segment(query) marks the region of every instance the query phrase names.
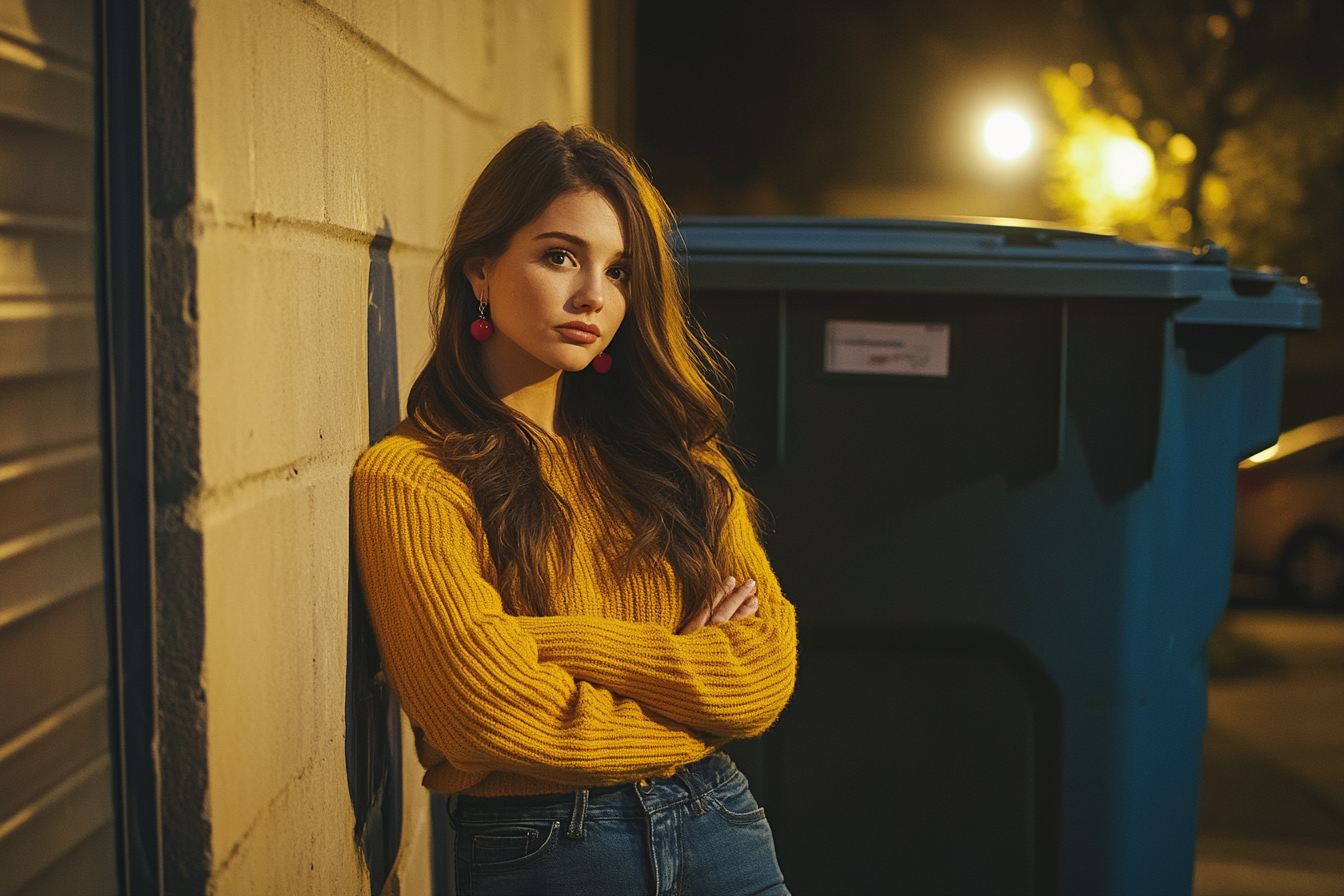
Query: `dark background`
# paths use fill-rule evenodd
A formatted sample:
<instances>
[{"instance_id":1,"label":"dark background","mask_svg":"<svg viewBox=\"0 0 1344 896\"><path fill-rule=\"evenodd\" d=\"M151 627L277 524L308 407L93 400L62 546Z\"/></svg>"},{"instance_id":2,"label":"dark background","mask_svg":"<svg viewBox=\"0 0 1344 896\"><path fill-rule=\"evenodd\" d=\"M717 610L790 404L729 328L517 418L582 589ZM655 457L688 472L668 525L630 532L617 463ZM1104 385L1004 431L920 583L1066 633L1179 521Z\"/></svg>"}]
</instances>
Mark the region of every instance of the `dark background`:
<instances>
[{"instance_id":1,"label":"dark background","mask_svg":"<svg viewBox=\"0 0 1344 896\"><path fill-rule=\"evenodd\" d=\"M847 215L857 213L923 217L944 214L997 214L1060 220L1040 199L1044 154L1040 149L1015 171L990 171L977 157L980 125L995 105L1013 105L1039 121L1038 147L1050 142L1053 112L1040 80L1042 69L1082 62L1115 75L1092 86L1092 99L1099 108L1117 112L1125 95L1138 97L1144 110L1133 125L1160 119L1193 138L1200 154L1189 170L1193 197L1211 164L1245 188L1233 194L1233 217L1219 228L1200 222L1197 199L1188 197L1196 224L1180 241L1197 246L1207 235L1232 248L1234 264L1271 265L1311 278L1325 301L1323 329L1291 337L1282 413L1284 428L1344 411L1344 100L1344 5L1333 0L1049 0L912 2L908 0L719 0L645 0L634 7L634 105L622 135L649 165L653 180L679 214ZM1253 147L1251 153L1222 149L1232 144Z\"/></svg>"}]
</instances>

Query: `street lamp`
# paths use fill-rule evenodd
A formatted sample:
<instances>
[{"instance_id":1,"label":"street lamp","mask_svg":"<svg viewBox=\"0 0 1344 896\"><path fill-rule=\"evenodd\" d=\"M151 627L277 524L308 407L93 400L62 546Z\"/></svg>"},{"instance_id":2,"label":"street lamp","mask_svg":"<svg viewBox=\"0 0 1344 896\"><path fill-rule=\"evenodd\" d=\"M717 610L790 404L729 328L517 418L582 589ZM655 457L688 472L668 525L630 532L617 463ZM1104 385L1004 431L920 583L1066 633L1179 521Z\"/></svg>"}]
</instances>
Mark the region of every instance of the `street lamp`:
<instances>
[{"instance_id":1,"label":"street lamp","mask_svg":"<svg viewBox=\"0 0 1344 896\"><path fill-rule=\"evenodd\" d=\"M1031 145L1032 133L1030 126L1023 116L1011 111L1000 111L991 115L986 121L983 134L986 147L991 154L997 158L1005 160L1013 160L1022 156Z\"/></svg>"}]
</instances>

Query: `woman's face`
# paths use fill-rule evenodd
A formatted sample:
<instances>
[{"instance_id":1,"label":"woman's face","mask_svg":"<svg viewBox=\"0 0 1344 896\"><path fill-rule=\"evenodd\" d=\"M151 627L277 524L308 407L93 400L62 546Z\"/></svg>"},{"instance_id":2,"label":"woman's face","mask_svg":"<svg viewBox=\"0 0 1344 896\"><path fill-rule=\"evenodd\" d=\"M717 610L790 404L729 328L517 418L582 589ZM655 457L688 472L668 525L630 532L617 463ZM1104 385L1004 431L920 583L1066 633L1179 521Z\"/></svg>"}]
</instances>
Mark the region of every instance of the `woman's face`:
<instances>
[{"instance_id":1,"label":"woman's face","mask_svg":"<svg viewBox=\"0 0 1344 896\"><path fill-rule=\"evenodd\" d=\"M581 370L607 347L624 318L628 297L629 267L620 218L605 197L594 191L562 194L535 219L515 233L505 253L493 259L473 259L464 268L478 298L486 298L495 334L481 346L488 368L503 365L518 374Z\"/></svg>"}]
</instances>

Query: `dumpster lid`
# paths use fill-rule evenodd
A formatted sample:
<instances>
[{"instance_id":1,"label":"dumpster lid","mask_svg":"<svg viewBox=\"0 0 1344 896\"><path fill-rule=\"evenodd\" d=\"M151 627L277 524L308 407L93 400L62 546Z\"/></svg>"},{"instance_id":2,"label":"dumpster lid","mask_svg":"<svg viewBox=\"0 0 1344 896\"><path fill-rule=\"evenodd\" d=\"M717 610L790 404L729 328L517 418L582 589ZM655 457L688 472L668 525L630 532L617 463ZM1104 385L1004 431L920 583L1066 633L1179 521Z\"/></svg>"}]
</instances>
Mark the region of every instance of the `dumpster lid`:
<instances>
[{"instance_id":1,"label":"dumpster lid","mask_svg":"<svg viewBox=\"0 0 1344 896\"><path fill-rule=\"evenodd\" d=\"M693 289L760 289L794 291L879 291L1016 296L1101 297L1166 300L1180 307L1173 314L1177 322L1311 329L1320 325L1320 303L1313 289L1303 281L1272 272L1230 268L1225 250L1212 244L1196 249L1129 243L1113 235L1046 223L1004 219L944 219L938 220L722 217L689 217L679 220L679 251L686 262Z\"/></svg>"}]
</instances>

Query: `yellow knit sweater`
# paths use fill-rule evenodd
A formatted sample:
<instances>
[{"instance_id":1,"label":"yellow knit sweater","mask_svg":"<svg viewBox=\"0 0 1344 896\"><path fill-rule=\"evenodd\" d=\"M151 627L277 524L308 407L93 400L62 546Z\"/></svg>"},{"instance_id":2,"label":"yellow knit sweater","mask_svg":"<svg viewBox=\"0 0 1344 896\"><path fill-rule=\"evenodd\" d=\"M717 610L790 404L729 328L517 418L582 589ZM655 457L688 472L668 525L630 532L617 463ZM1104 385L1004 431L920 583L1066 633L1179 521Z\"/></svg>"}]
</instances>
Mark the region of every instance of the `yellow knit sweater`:
<instances>
[{"instance_id":1,"label":"yellow knit sweater","mask_svg":"<svg viewBox=\"0 0 1344 896\"><path fill-rule=\"evenodd\" d=\"M387 673L414 725L427 788L487 796L551 793L669 775L731 739L757 735L773 723L793 690L796 661L795 617L769 566L738 491L726 534L739 567L721 572L757 580L758 615L704 627L689 635L675 634L683 612L679 584L669 565L620 578L614 549L622 540L587 491L562 447L543 458L543 475L574 510L574 553L567 578L554 577L550 616L521 618L504 612L480 518L466 485L443 469L417 429L405 423L361 457L353 477L353 504L358 566Z\"/></svg>"}]
</instances>

